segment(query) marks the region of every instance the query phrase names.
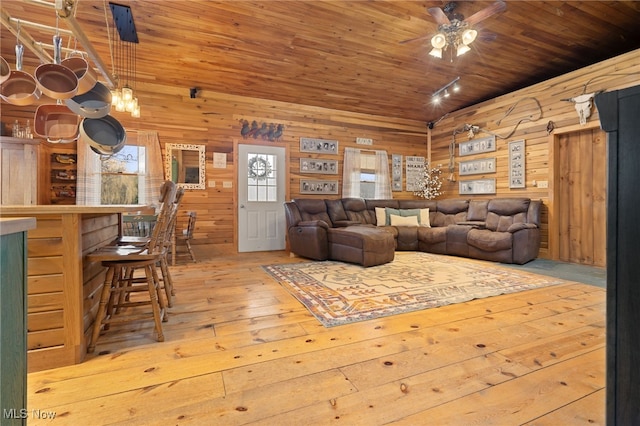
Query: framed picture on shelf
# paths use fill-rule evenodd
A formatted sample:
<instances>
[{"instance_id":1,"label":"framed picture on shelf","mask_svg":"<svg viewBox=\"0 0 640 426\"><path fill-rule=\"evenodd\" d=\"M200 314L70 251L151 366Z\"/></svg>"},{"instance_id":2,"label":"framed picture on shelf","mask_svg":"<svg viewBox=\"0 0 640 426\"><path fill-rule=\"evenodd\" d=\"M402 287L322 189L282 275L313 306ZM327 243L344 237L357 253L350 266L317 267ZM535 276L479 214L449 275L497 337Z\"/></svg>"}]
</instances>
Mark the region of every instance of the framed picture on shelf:
<instances>
[{"instance_id":1,"label":"framed picture on shelf","mask_svg":"<svg viewBox=\"0 0 640 426\"><path fill-rule=\"evenodd\" d=\"M459 181L459 194L463 194L467 195L472 194L496 194L496 181L495 177L490 179L464 180Z\"/></svg>"},{"instance_id":2,"label":"framed picture on shelf","mask_svg":"<svg viewBox=\"0 0 640 426\"><path fill-rule=\"evenodd\" d=\"M338 194L338 180L310 180L304 179L300 181L300 194Z\"/></svg>"},{"instance_id":3,"label":"framed picture on shelf","mask_svg":"<svg viewBox=\"0 0 640 426\"><path fill-rule=\"evenodd\" d=\"M338 174L338 161L336 160L319 159L309 158L300 158L300 173L323 174Z\"/></svg>"},{"instance_id":4,"label":"framed picture on shelf","mask_svg":"<svg viewBox=\"0 0 640 426\"><path fill-rule=\"evenodd\" d=\"M525 177L525 140L518 140L516 141L509 142L508 148L509 162L509 188L525 188L526 184Z\"/></svg>"},{"instance_id":5,"label":"framed picture on shelf","mask_svg":"<svg viewBox=\"0 0 640 426\"><path fill-rule=\"evenodd\" d=\"M496 140L494 135L459 143L459 156L465 156L478 154L487 152L491 152L496 151Z\"/></svg>"},{"instance_id":6,"label":"framed picture on shelf","mask_svg":"<svg viewBox=\"0 0 640 426\"><path fill-rule=\"evenodd\" d=\"M463 176L468 175L494 173L496 172L496 161L495 157L493 158L486 158L474 160L467 161L463 161L459 163L459 175Z\"/></svg>"},{"instance_id":7,"label":"framed picture on shelf","mask_svg":"<svg viewBox=\"0 0 640 426\"><path fill-rule=\"evenodd\" d=\"M338 154L338 140L328 140L322 139L308 138L300 137L300 152L322 153L325 154Z\"/></svg>"}]
</instances>

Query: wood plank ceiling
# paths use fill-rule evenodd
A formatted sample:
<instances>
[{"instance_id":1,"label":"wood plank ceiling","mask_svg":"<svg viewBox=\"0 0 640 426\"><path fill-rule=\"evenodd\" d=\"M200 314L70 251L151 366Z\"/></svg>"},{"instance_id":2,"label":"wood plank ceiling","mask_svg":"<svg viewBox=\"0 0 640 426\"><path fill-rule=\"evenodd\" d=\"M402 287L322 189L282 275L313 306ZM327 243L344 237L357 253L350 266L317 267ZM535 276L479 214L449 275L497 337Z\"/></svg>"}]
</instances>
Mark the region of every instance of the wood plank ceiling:
<instances>
[{"instance_id":1,"label":"wood plank ceiling","mask_svg":"<svg viewBox=\"0 0 640 426\"><path fill-rule=\"evenodd\" d=\"M186 96L192 88L363 113L432 121L450 112L635 49L640 48L640 1L508 1L505 10L474 25L480 34L468 53L451 61L450 54L439 60L430 56L430 36L436 32L438 25L426 9L446 6L444 1L227 1L121 0L117 3L131 6L140 42L137 51L137 82L183 87ZM107 0L79 0L75 17L107 66L112 66L105 15L111 19ZM56 27L55 10L37 5L35 1L5 0L2 4L3 11L13 17ZM462 90L437 107L431 103L431 94L457 76ZM3 25L1 36L2 55L13 67L15 38ZM457 3L456 12L468 17L493 3L489 0ZM24 71L31 72L40 63L34 54L25 49ZM24 27L36 39L50 44L52 33ZM404 44L400 41L428 35L422 40ZM72 46L74 42L67 37L64 44Z\"/></svg>"}]
</instances>

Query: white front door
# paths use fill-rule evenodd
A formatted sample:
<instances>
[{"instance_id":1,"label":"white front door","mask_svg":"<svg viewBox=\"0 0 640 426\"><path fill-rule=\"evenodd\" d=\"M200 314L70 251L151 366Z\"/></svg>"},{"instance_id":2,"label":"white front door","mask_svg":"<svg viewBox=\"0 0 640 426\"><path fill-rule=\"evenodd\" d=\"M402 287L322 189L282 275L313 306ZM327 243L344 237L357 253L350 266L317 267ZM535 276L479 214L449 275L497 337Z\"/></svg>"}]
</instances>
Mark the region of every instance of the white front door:
<instances>
[{"instance_id":1,"label":"white front door","mask_svg":"<svg viewBox=\"0 0 640 426\"><path fill-rule=\"evenodd\" d=\"M238 252L281 250L285 249L285 218L284 211L286 174L285 153L285 148L270 146L239 144L238 149Z\"/></svg>"}]
</instances>

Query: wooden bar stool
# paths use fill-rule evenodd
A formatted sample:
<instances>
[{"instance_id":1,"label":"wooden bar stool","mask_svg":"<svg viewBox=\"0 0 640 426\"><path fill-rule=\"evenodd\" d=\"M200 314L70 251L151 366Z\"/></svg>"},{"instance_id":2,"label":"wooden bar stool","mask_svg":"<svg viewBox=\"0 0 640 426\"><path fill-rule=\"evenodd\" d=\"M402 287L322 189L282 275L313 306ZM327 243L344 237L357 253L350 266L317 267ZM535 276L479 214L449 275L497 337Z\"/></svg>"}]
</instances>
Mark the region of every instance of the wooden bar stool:
<instances>
[{"instance_id":1,"label":"wooden bar stool","mask_svg":"<svg viewBox=\"0 0 640 426\"><path fill-rule=\"evenodd\" d=\"M149 241L144 246L120 246L116 245L103 247L88 255L88 260L100 262L107 269L89 345L87 349L89 353L93 352L102 329L108 330L110 324L136 321L152 318L158 341L165 341L161 323L167 320L166 306L162 293L162 284L157 272L157 265L161 264L163 256L166 258L165 240L168 235L168 229L175 205L176 187L172 181L166 181L162 188L162 205ZM142 312L131 309L142 305L151 305L151 312ZM170 281L164 281L165 293L170 294L172 290ZM148 299L140 300L142 296L132 298L132 294L140 294L144 292L148 293ZM135 276L135 271L144 271L144 277Z\"/></svg>"}]
</instances>

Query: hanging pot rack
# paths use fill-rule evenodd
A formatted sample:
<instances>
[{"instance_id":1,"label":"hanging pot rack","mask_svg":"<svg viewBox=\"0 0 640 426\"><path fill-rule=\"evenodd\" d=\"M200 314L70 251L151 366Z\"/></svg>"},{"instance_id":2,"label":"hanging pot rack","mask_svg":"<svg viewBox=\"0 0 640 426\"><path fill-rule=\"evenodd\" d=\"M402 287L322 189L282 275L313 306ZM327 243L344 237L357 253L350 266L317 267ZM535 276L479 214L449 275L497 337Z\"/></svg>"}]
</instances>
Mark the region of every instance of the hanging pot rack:
<instances>
[{"instance_id":1,"label":"hanging pot rack","mask_svg":"<svg viewBox=\"0 0 640 426\"><path fill-rule=\"evenodd\" d=\"M109 72L107 67L98 54L75 18L74 13L77 4L77 0L56 0L53 2L42 0L23 0L24 2L33 4L39 6L55 9L58 17L64 22L69 29L67 30L33 22L23 20L12 17L6 12L4 8L1 8L1 21L4 26L21 41L24 46L31 51L43 62L52 62L53 58L43 47L53 48L53 45L44 44L36 41L25 29L20 27L30 27L55 33L59 33L74 37L82 48L84 53L91 59L109 87L113 88L117 87L117 79ZM79 51L78 49L70 49L62 48L64 52Z\"/></svg>"}]
</instances>

